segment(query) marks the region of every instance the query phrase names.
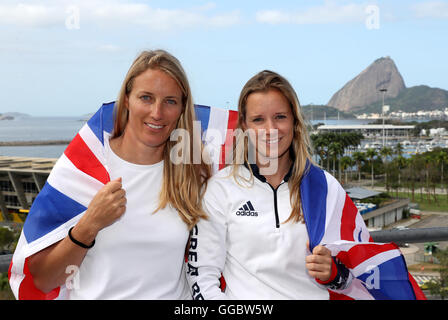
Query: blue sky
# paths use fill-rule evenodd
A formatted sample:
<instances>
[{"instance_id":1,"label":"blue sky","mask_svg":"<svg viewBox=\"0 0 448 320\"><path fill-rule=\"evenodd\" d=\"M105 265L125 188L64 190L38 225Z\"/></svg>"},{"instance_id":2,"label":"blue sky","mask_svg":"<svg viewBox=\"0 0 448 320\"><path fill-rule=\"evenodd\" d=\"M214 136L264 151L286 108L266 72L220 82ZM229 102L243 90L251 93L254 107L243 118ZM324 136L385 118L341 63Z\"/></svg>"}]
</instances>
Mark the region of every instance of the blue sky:
<instances>
[{"instance_id":1,"label":"blue sky","mask_svg":"<svg viewBox=\"0 0 448 320\"><path fill-rule=\"evenodd\" d=\"M448 1L419 1L415 0L373 1L318 0L312 1L217 0L165 1L113 0L54 0L28 1L2 0L0 7L0 113L11 111L26 113L37 116L76 116L94 112L102 103L115 100L122 81L131 63L141 50L161 48L169 51L182 62L190 81L195 103L235 109L242 85L253 75L264 69L271 69L284 75L294 86L302 104L326 104L334 93L376 59L388 55L395 61L408 87L423 84L448 90Z\"/></svg>"}]
</instances>

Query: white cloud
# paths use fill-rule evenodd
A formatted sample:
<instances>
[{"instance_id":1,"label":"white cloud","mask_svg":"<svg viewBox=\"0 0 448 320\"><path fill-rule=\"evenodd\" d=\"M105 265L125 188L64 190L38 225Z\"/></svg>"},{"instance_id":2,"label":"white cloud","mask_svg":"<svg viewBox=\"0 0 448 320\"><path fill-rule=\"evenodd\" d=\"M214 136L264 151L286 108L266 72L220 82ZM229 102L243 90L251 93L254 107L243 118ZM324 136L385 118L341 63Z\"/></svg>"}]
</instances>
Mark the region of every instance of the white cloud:
<instances>
[{"instance_id":1,"label":"white cloud","mask_svg":"<svg viewBox=\"0 0 448 320\"><path fill-rule=\"evenodd\" d=\"M427 18L444 19L448 19L448 3L441 1L432 1L428 2L414 4L411 8L415 17L420 18Z\"/></svg>"},{"instance_id":2,"label":"white cloud","mask_svg":"<svg viewBox=\"0 0 448 320\"><path fill-rule=\"evenodd\" d=\"M85 24L95 24L108 27L144 26L152 30L176 30L195 27L225 27L238 24L241 20L239 11L212 14L211 10L216 10L216 5L212 3L207 3L199 7L187 9L172 9L154 8L144 3L126 2L120 0L60 1L48 0L39 2L39 4L25 4L18 3L0 4L0 25L6 25L36 27L46 27L54 25L59 25L63 26L70 13L67 8L79 8L80 25ZM34 3L34 1L27 2Z\"/></svg>"},{"instance_id":3,"label":"white cloud","mask_svg":"<svg viewBox=\"0 0 448 320\"><path fill-rule=\"evenodd\" d=\"M364 22L366 18L366 9L369 4L339 4L334 1L326 1L323 5L310 7L306 9L294 12L282 10L268 10L258 11L256 14L256 20L261 23L276 24L319 24Z\"/></svg>"},{"instance_id":4,"label":"white cloud","mask_svg":"<svg viewBox=\"0 0 448 320\"><path fill-rule=\"evenodd\" d=\"M34 27L37 26L48 26L63 23L64 19L63 11L59 8L36 4L26 4L21 3L17 4L4 4L0 5L0 25L14 25Z\"/></svg>"},{"instance_id":5,"label":"white cloud","mask_svg":"<svg viewBox=\"0 0 448 320\"><path fill-rule=\"evenodd\" d=\"M141 25L153 30L175 30L194 27L225 27L240 23L240 11L233 11L229 13L222 13L213 15L208 12L216 7L213 3L201 7L189 9L173 9L153 8L145 4L131 3L127 4L121 3L112 3L108 2L101 5L96 5L86 11L90 20L103 24L111 24L116 25L117 23L132 25Z\"/></svg>"}]
</instances>

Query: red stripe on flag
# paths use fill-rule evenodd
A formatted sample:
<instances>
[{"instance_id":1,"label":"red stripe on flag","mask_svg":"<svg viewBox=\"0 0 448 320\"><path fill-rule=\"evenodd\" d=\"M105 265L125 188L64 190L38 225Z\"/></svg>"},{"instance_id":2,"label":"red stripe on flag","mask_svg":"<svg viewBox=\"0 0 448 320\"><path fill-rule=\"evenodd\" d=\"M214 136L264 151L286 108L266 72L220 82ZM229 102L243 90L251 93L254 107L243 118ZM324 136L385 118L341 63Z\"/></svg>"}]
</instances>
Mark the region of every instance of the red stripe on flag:
<instances>
[{"instance_id":1,"label":"red stripe on flag","mask_svg":"<svg viewBox=\"0 0 448 320\"><path fill-rule=\"evenodd\" d=\"M44 293L35 287L33 278L29 270L28 265L28 258L25 260L23 273L25 276L20 285L19 290L18 297L19 295L19 300L53 300L59 296L60 290L60 286L54 289L48 293Z\"/></svg>"},{"instance_id":2,"label":"red stripe on flag","mask_svg":"<svg viewBox=\"0 0 448 320\"><path fill-rule=\"evenodd\" d=\"M329 295L329 300L356 300L346 295L329 290L328 289Z\"/></svg>"},{"instance_id":3,"label":"red stripe on flag","mask_svg":"<svg viewBox=\"0 0 448 320\"><path fill-rule=\"evenodd\" d=\"M350 269L354 268L366 260L380 253L392 250L398 250L398 247L392 243L386 244L359 244L354 246L347 251L342 251L337 254L337 258L348 268Z\"/></svg>"},{"instance_id":4,"label":"red stripe on flag","mask_svg":"<svg viewBox=\"0 0 448 320\"><path fill-rule=\"evenodd\" d=\"M341 240L354 241L354 231L356 227L356 217L358 210L353 202L350 197L346 194L345 204L342 212L341 225L341 231L340 229L341 236Z\"/></svg>"},{"instance_id":5,"label":"red stripe on flag","mask_svg":"<svg viewBox=\"0 0 448 320\"><path fill-rule=\"evenodd\" d=\"M228 148L233 148L233 134L231 134L230 130L235 130L237 126L238 118L238 112L233 110L229 110L228 113L228 121L227 126L226 137L224 145L221 146L221 157L219 165L219 169L221 169L225 167L226 163L226 150L228 150Z\"/></svg>"},{"instance_id":6,"label":"red stripe on flag","mask_svg":"<svg viewBox=\"0 0 448 320\"><path fill-rule=\"evenodd\" d=\"M221 276L219 280L220 280L220 288L222 292L225 292L226 286L226 282L224 277L221 273Z\"/></svg>"},{"instance_id":7,"label":"red stripe on flag","mask_svg":"<svg viewBox=\"0 0 448 320\"><path fill-rule=\"evenodd\" d=\"M13 261L12 258L8 269L8 280L12 279L11 278L11 273L13 265Z\"/></svg>"},{"instance_id":8,"label":"red stripe on flag","mask_svg":"<svg viewBox=\"0 0 448 320\"><path fill-rule=\"evenodd\" d=\"M425 295L411 274L408 271L408 274L409 280L414 291L416 298L416 300L427 300L426 296Z\"/></svg>"},{"instance_id":9,"label":"red stripe on flag","mask_svg":"<svg viewBox=\"0 0 448 320\"><path fill-rule=\"evenodd\" d=\"M73 164L80 170L90 176L105 184L110 181L109 174L101 163L92 152L84 141L78 133L65 150L64 153Z\"/></svg>"}]
</instances>

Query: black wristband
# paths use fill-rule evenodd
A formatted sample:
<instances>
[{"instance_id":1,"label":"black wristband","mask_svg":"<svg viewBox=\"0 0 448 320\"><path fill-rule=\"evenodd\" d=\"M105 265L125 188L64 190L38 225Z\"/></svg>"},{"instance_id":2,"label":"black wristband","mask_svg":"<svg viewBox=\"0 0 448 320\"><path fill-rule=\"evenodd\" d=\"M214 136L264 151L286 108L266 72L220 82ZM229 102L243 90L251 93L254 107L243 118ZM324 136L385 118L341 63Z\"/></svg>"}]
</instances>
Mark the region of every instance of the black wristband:
<instances>
[{"instance_id":1,"label":"black wristband","mask_svg":"<svg viewBox=\"0 0 448 320\"><path fill-rule=\"evenodd\" d=\"M333 262L336 266L337 270L337 275L334 280L327 284L326 285L327 288L334 290L345 288L349 275L350 272L344 264L334 257L332 257L333 261Z\"/></svg>"},{"instance_id":2,"label":"black wristband","mask_svg":"<svg viewBox=\"0 0 448 320\"><path fill-rule=\"evenodd\" d=\"M89 249L93 247L95 243L95 238L93 241L90 245L86 245L83 243L77 240L72 236L71 232L74 227L71 227L68 232L69 237L72 242L81 247L87 249Z\"/></svg>"}]
</instances>

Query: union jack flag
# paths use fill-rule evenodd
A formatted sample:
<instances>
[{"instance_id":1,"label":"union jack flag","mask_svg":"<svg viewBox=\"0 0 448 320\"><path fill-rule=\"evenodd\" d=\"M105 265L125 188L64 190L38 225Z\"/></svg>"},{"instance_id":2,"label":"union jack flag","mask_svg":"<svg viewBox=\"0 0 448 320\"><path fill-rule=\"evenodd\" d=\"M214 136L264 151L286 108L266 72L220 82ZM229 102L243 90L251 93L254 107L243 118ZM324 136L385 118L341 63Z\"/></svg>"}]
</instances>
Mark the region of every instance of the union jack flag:
<instances>
[{"instance_id":1,"label":"union jack flag","mask_svg":"<svg viewBox=\"0 0 448 320\"><path fill-rule=\"evenodd\" d=\"M105 158L104 140L110 138L113 128L113 116L114 102L103 105L81 129L68 146L53 168L43 188L34 201L26 220L10 266L8 274L11 287L16 299L67 299L69 292L65 285L45 293L36 288L28 266L28 257L66 237L69 229L77 223L95 195L110 179ZM425 297L407 270L403 257L395 244L373 244L360 214L348 196L335 198L326 195L339 194L330 191L337 186L327 184L324 171L312 166L302 182L301 193L304 215L310 239L310 248L323 243L349 268L355 278L351 286L341 292L330 292L331 299L424 299ZM234 111L195 105L196 118L201 121L202 138L210 153L215 171L225 166L226 152L232 144L232 129L236 129L238 114ZM374 278L369 286L369 276ZM380 283L374 283L377 278Z\"/></svg>"},{"instance_id":2,"label":"union jack flag","mask_svg":"<svg viewBox=\"0 0 448 320\"><path fill-rule=\"evenodd\" d=\"M329 290L330 299L342 299L346 300L359 299L365 300L376 299L389 299L404 300L427 299L413 278L408 272L404 258L397 245L390 243L374 243L358 210L343 188L332 179L327 179L328 173L311 164L301 183L301 196L304 218L308 233L311 251L315 246L322 244L326 246L338 260L342 262L350 271L353 277L351 285L343 290Z\"/></svg>"},{"instance_id":3,"label":"union jack flag","mask_svg":"<svg viewBox=\"0 0 448 320\"><path fill-rule=\"evenodd\" d=\"M28 267L28 257L66 237L69 229L77 223L86 210L90 202L98 191L110 180L105 155L104 143L105 139L109 139L113 130L113 116L114 102L103 105L81 129L68 146L53 168L43 188L34 201L26 220L8 272L10 285L14 294L17 299L64 299L68 297L68 291L65 285L57 288L46 294L35 287L33 279ZM235 111L228 111L221 109L198 105L194 107L201 122L202 128L205 132L210 124L223 137L227 137L227 128L236 125ZM215 171L224 165L220 163L221 155L221 151L225 153L224 140L217 145L217 141L213 141L205 134L204 139L209 141L209 149L214 158ZM226 126L226 121L232 123Z\"/></svg>"}]
</instances>

